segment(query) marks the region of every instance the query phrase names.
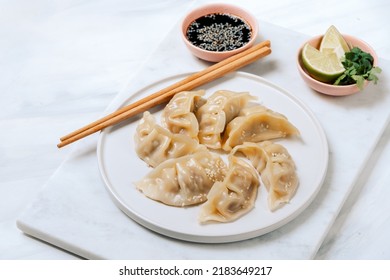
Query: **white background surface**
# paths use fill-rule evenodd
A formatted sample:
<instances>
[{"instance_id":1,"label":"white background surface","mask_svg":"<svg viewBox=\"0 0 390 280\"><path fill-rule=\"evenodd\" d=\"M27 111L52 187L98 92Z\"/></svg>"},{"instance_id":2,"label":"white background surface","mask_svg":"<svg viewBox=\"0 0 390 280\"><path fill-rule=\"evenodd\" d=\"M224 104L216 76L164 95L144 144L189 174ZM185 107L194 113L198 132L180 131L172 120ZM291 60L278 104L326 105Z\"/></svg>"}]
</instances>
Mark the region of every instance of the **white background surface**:
<instances>
[{"instance_id":1,"label":"white background surface","mask_svg":"<svg viewBox=\"0 0 390 280\"><path fill-rule=\"evenodd\" d=\"M16 228L15 220L23 209L39 191L58 166L71 153L72 147L59 150L55 147L59 137L96 118L143 63L172 27L182 16L193 1L42 1L0 1L0 76L0 129L1 133L0 148L0 259L67 259L76 257L24 235ZM385 159L390 156L389 137L389 128L387 128L365 173L367 178L357 183L317 256L321 259L356 258L390 259L390 246L387 240L390 230L389 219L390 207L386 200L390 193L387 186L390 182L389 166ZM247 1L240 1L240 6L251 10L259 19L310 35L316 35L324 32L330 24L336 25L343 33L356 34L375 48L379 57L390 60L390 45L388 33L390 4L385 1L327 1L325 6L323 1ZM383 72L381 78L388 79L389 75Z\"/></svg>"}]
</instances>

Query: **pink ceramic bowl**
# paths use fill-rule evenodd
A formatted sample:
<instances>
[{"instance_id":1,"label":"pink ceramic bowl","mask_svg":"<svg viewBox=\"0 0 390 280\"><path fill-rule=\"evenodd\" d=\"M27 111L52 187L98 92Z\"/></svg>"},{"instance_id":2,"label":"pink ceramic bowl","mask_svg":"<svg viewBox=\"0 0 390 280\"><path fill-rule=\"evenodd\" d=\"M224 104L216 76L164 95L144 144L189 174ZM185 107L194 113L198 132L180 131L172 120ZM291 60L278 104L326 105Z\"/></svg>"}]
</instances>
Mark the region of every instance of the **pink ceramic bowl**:
<instances>
[{"instance_id":1,"label":"pink ceramic bowl","mask_svg":"<svg viewBox=\"0 0 390 280\"><path fill-rule=\"evenodd\" d=\"M308 86L317 91L324 94L336 96L343 96L352 94L357 92L361 90L354 84L352 85L333 85L318 81L311 77L304 67L302 62L301 55L302 50L304 45L307 43L318 49L321 41L324 35L320 35L311 39L303 44L299 50L297 54L297 65L299 72L301 76ZM378 58L373 48L363 41L355 37L348 35L343 35L348 44L353 47L358 47L362 50L372 55L374 59L374 66L378 65L377 64ZM369 81L365 81L364 88L368 85Z\"/></svg>"},{"instance_id":2,"label":"pink ceramic bowl","mask_svg":"<svg viewBox=\"0 0 390 280\"><path fill-rule=\"evenodd\" d=\"M182 37L186 45L191 52L196 56L204 60L214 62L218 62L251 47L254 43L256 39L258 32L258 25L256 19L250 13L239 7L227 4L220 3L216 4L211 4L199 7L193 10L183 18L181 29L182 29ZM251 26L251 37L250 41L241 47L235 50L219 52L215 51L208 51L198 47L192 44L187 38L186 33L189 26L193 21L203 16L215 13L230 14L238 17L242 19Z\"/></svg>"}]
</instances>

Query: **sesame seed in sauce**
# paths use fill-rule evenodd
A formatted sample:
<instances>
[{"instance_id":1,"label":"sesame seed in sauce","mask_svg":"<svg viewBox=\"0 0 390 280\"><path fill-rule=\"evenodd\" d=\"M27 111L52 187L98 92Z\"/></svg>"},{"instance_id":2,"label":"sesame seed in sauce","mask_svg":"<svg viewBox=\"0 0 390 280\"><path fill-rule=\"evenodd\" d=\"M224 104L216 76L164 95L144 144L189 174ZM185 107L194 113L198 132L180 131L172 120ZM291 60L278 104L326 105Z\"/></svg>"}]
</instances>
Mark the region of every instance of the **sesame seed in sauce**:
<instances>
[{"instance_id":1,"label":"sesame seed in sauce","mask_svg":"<svg viewBox=\"0 0 390 280\"><path fill-rule=\"evenodd\" d=\"M220 52L229 51L237 49L243 46L249 42L251 38L251 29L250 25L240 18L234 15L222 13L213 13L201 17L192 22L187 29L186 35L189 41L194 45L205 50Z\"/></svg>"}]
</instances>

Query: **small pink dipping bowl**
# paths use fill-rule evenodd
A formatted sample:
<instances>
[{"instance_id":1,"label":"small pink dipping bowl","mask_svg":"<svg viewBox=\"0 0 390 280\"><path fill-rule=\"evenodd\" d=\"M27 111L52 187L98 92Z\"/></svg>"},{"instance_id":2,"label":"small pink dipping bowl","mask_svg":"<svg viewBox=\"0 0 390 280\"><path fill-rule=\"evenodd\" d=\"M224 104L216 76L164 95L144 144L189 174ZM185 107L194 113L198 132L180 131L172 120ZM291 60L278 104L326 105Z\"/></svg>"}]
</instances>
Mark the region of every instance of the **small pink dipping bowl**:
<instances>
[{"instance_id":1,"label":"small pink dipping bowl","mask_svg":"<svg viewBox=\"0 0 390 280\"><path fill-rule=\"evenodd\" d=\"M247 49L253 45L257 36L258 32L258 25L256 19L250 13L239 7L227 4L217 3L219 4L211 4L199 7L193 10L183 18L181 29L182 29L182 37L186 45L191 52L196 56L204 60L212 62L218 62ZM250 25L252 33L250 41L248 43L237 49L229 51L219 52L208 51L195 46L187 39L186 34L189 25L195 20L201 17L212 13L216 13L229 14L239 17Z\"/></svg>"},{"instance_id":2,"label":"small pink dipping bowl","mask_svg":"<svg viewBox=\"0 0 390 280\"><path fill-rule=\"evenodd\" d=\"M319 50L320 43L324 35L320 35L311 39L303 44L299 50L297 54L297 65L299 72L301 76L308 86L317 91L324 94L336 96L343 96L352 94L361 90L355 84L351 85L334 85L321 82L311 77L304 67L302 62L301 55L302 50L305 44L308 43ZM353 47L358 47L362 50L366 52L371 54L374 59L374 66L378 65L377 64L378 58L375 52L372 47L365 42L355 37L348 35L343 35L348 44ZM368 85L369 81L365 81L364 88Z\"/></svg>"}]
</instances>

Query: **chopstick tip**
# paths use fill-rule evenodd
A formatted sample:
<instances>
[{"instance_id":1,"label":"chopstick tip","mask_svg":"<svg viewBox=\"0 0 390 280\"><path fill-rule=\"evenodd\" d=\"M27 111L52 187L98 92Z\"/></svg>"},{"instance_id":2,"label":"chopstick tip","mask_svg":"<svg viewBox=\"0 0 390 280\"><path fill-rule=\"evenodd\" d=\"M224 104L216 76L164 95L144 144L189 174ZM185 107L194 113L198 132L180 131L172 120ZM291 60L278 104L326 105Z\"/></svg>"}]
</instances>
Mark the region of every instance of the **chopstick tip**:
<instances>
[{"instance_id":1,"label":"chopstick tip","mask_svg":"<svg viewBox=\"0 0 390 280\"><path fill-rule=\"evenodd\" d=\"M59 149L65 146L67 144L65 142L61 141L61 142L57 144L57 148L59 148Z\"/></svg>"}]
</instances>

